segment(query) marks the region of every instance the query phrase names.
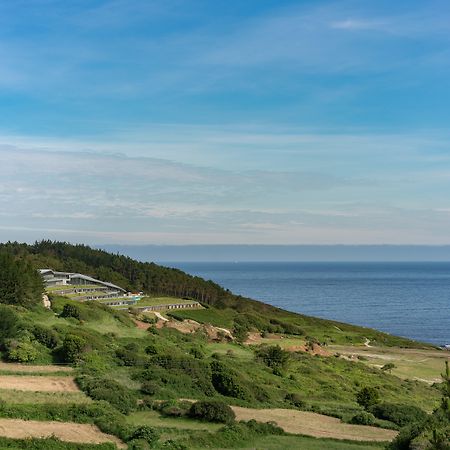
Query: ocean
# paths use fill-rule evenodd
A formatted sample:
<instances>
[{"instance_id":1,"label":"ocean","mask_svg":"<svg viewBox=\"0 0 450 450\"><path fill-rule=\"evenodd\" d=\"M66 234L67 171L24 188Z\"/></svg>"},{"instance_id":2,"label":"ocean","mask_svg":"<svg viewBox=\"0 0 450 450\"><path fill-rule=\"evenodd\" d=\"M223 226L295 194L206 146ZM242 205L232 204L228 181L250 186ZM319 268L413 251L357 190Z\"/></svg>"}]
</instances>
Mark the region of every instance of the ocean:
<instances>
[{"instance_id":1,"label":"ocean","mask_svg":"<svg viewBox=\"0 0 450 450\"><path fill-rule=\"evenodd\" d=\"M450 344L450 263L304 263L257 262L253 263L191 263L164 263L164 265L179 268L189 273L210 279L237 294L256 299L290 311L374 328L393 334L439 345Z\"/></svg>"}]
</instances>

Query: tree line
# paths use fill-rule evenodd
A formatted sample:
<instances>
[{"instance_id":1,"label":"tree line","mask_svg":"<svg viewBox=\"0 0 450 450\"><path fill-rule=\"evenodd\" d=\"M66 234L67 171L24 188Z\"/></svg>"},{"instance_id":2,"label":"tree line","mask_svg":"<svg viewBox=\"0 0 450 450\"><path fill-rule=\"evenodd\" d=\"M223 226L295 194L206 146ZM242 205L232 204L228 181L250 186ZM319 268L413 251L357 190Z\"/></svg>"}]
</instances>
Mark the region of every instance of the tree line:
<instances>
[{"instance_id":1,"label":"tree line","mask_svg":"<svg viewBox=\"0 0 450 450\"><path fill-rule=\"evenodd\" d=\"M151 262L140 262L124 255L114 254L79 244L75 245L64 242L45 240L30 244L11 242L0 244L0 253L23 263L28 269L50 268L54 270L81 273L116 284L130 291L141 291L153 295L162 295L193 298L203 303L219 306L230 300L234 297L231 293L212 281L207 281L199 277L189 275L178 269L160 266ZM37 291L42 292L41 286L37 286Z\"/></svg>"}]
</instances>

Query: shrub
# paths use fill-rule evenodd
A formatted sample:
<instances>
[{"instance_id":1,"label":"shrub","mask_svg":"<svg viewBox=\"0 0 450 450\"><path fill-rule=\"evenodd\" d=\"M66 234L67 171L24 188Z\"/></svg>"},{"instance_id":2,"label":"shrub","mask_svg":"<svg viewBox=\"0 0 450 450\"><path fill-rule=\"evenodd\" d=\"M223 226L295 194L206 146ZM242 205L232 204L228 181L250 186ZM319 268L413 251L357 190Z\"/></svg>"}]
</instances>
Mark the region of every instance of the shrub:
<instances>
[{"instance_id":1,"label":"shrub","mask_svg":"<svg viewBox=\"0 0 450 450\"><path fill-rule=\"evenodd\" d=\"M127 414L136 408L136 404L137 400L135 394L129 389L115 381L110 379L84 376L76 379L81 389L88 395L95 400L102 400L106 401L123 413Z\"/></svg>"},{"instance_id":2,"label":"shrub","mask_svg":"<svg viewBox=\"0 0 450 450\"><path fill-rule=\"evenodd\" d=\"M422 421L427 418L427 413L420 408L412 405L408 405L385 403L377 404L370 407L370 412L379 419L390 421L402 427L403 426Z\"/></svg>"},{"instance_id":3,"label":"shrub","mask_svg":"<svg viewBox=\"0 0 450 450\"><path fill-rule=\"evenodd\" d=\"M189 416L194 418L201 419L212 422L228 423L232 423L235 419L235 415L233 411L226 403L219 401L199 401L194 403L189 410Z\"/></svg>"},{"instance_id":4,"label":"shrub","mask_svg":"<svg viewBox=\"0 0 450 450\"><path fill-rule=\"evenodd\" d=\"M281 369L285 368L289 360L289 353L281 348L279 345L272 346L262 347L256 351L257 358L262 360L267 366L273 369Z\"/></svg>"},{"instance_id":5,"label":"shrub","mask_svg":"<svg viewBox=\"0 0 450 450\"><path fill-rule=\"evenodd\" d=\"M366 409L370 408L370 407L379 402L379 394L377 389L373 387L363 387L356 395L356 399L357 403Z\"/></svg>"},{"instance_id":6,"label":"shrub","mask_svg":"<svg viewBox=\"0 0 450 450\"><path fill-rule=\"evenodd\" d=\"M252 419L252 420L245 422L244 423L249 430L254 433L260 435L282 435L285 433L283 429L279 427L276 423L270 422L262 423Z\"/></svg>"},{"instance_id":7,"label":"shrub","mask_svg":"<svg viewBox=\"0 0 450 450\"><path fill-rule=\"evenodd\" d=\"M149 381L145 381L142 383L140 391L144 394L147 395L155 395L158 390L159 387L158 384L151 380L147 380Z\"/></svg>"},{"instance_id":8,"label":"shrub","mask_svg":"<svg viewBox=\"0 0 450 450\"><path fill-rule=\"evenodd\" d=\"M60 316L64 318L74 318L80 320L81 316L80 308L76 305L70 304L65 304L61 313Z\"/></svg>"},{"instance_id":9,"label":"shrub","mask_svg":"<svg viewBox=\"0 0 450 450\"><path fill-rule=\"evenodd\" d=\"M32 330L32 333L37 341L48 348L53 349L58 346L59 342L58 334L53 330L47 327L40 325L35 325Z\"/></svg>"},{"instance_id":10,"label":"shrub","mask_svg":"<svg viewBox=\"0 0 450 450\"><path fill-rule=\"evenodd\" d=\"M373 425L375 422L375 418L373 414L364 411L356 414L350 419L349 423L353 424L362 425Z\"/></svg>"},{"instance_id":11,"label":"shrub","mask_svg":"<svg viewBox=\"0 0 450 450\"><path fill-rule=\"evenodd\" d=\"M192 404L191 402L183 401L177 401L171 400L173 401L167 401L160 404L158 409L163 415L173 417L181 417L187 415Z\"/></svg>"},{"instance_id":12,"label":"shrub","mask_svg":"<svg viewBox=\"0 0 450 450\"><path fill-rule=\"evenodd\" d=\"M130 437L131 440L142 440L148 443L152 448L156 444L159 439L160 435L158 431L154 428L147 426L141 426L134 430L134 431Z\"/></svg>"},{"instance_id":13,"label":"shrub","mask_svg":"<svg viewBox=\"0 0 450 450\"><path fill-rule=\"evenodd\" d=\"M61 355L64 361L71 363L75 362L79 359L85 348L87 343L85 339L79 336L71 334L67 334L65 338L62 345L61 350Z\"/></svg>"},{"instance_id":14,"label":"shrub","mask_svg":"<svg viewBox=\"0 0 450 450\"><path fill-rule=\"evenodd\" d=\"M141 439L134 439L132 440L127 442L128 450L150 450L150 446L149 445L145 440Z\"/></svg>"},{"instance_id":15,"label":"shrub","mask_svg":"<svg viewBox=\"0 0 450 450\"><path fill-rule=\"evenodd\" d=\"M21 363L26 363L34 361L38 357L39 353L32 343L28 341L12 341L8 347L8 360Z\"/></svg>"},{"instance_id":16,"label":"shrub","mask_svg":"<svg viewBox=\"0 0 450 450\"><path fill-rule=\"evenodd\" d=\"M241 382L238 375L232 370L219 361L214 361L211 363L212 375L211 380L216 391L225 396L247 400L252 397L249 391Z\"/></svg>"},{"instance_id":17,"label":"shrub","mask_svg":"<svg viewBox=\"0 0 450 450\"><path fill-rule=\"evenodd\" d=\"M381 368L382 371L389 371L390 374L393 368L394 370L396 367L397 366L393 363L388 363L384 365Z\"/></svg>"},{"instance_id":18,"label":"shrub","mask_svg":"<svg viewBox=\"0 0 450 450\"><path fill-rule=\"evenodd\" d=\"M295 393L289 393L285 395L285 400L290 403L294 406L298 408L303 408L305 407L305 403L303 399L301 398L299 394Z\"/></svg>"},{"instance_id":19,"label":"shrub","mask_svg":"<svg viewBox=\"0 0 450 450\"><path fill-rule=\"evenodd\" d=\"M147 358L137 350L133 348L125 347L117 350L116 355L117 357L124 366L143 366L147 362Z\"/></svg>"},{"instance_id":20,"label":"shrub","mask_svg":"<svg viewBox=\"0 0 450 450\"><path fill-rule=\"evenodd\" d=\"M14 337L17 333L18 329L17 323L18 325L19 320L17 315L11 307L4 305L0 305L0 345L6 339Z\"/></svg>"},{"instance_id":21,"label":"shrub","mask_svg":"<svg viewBox=\"0 0 450 450\"><path fill-rule=\"evenodd\" d=\"M236 342L241 343L245 342L247 340L248 336L249 329L245 326L238 323L235 323L232 330L232 333L236 341Z\"/></svg>"}]
</instances>

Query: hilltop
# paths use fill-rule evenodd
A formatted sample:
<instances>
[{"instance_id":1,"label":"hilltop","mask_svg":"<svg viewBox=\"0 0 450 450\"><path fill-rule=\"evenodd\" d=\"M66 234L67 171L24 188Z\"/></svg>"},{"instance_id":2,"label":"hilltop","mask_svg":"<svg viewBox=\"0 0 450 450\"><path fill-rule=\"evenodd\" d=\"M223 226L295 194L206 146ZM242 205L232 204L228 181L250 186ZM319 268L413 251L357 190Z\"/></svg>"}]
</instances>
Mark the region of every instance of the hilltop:
<instances>
[{"instance_id":1,"label":"hilltop","mask_svg":"<svg viewBox=\"0 0 450 450\"><path fill-rule=\"evenodd\" d=\"M33 245L9 243L0 246L0 352L5 364L0 364L0 418L2 429L13 429L16 433L0 435L0 448L29 449L110 449L123 446L134 450L153 448L180 449L193 448L336 449L365 450L383 447L401 431L392 449L407 449L411 440L425 450L433 439L446 440L449 391L442 396L441 386L412 378L437 378L446 353L427 345L365 328L290 313L253 300L234 295L217 284L171 269L94 249L62 243L43 242ZM51 310L42 305L43 284L37 270L44 268L83 274L130 291L142 291L149 299L174 301L183 297L198 301L204 307L196 310L162 311L157 314L113 309L98 301L80 301L65 295L50 293ZM20 420L28 420L30 426L54 431L58 438L23 440L27 427ZM419 364L407 364L406 356L436 361L435 372L425 373ZM379 360L392 363L380 367ZM16 281L14 291L8 279Z\"/></svg>"}]
</instances>

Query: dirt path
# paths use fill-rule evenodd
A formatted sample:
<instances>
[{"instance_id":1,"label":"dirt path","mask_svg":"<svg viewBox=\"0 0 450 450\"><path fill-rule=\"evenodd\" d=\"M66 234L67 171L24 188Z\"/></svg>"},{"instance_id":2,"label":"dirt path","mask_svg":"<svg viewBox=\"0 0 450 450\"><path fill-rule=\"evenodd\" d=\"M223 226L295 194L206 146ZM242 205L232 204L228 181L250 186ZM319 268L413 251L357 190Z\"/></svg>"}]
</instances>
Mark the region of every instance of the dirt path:
<instances>
[{"instance_id":1,"label":"dirt path","mask_svg":"<svg viewBox=\"0 0 450 450\"><path fill-rule=\"evenodd\" d=\"M354 425L342 423L339 419L314 413L294 410L282 409L254 409L232 406L238 420L249 420L254 419L261 422L274 422L285 431L290 433L299 434L321 438L327 438L342 439L362 441L390 441L397 435L397 431L383 429L369 426Z\"/></svg>"},{"instance_id":2,"label":"dirt path","mask_svg":"<svg viewBox=\"0 0 450 450\"><path fill-rule=\"evenodd\" d=\"M55 436L61 440L66 442L99 444L110 442L116 444L118 448L128 448L125 444L116 437L102 432L94 425L84 424L53 422L28 421L16 419L0 419L0 436L16 439L37 438L43 438Z\"/></svg>"},{"instance_id":3,"label":"dirt path","mask_svg":"<svg viewBox=\"0 0 450 450\"><path fill-rule=\"evenodd\" d=\"M6 363L0 362L0 371L19 372L32 372L36 373L40 372L44 373L61 372L72 372L73 368L65 366L49 365L41 366L35 365L27 365L15 363Z\"/></svg>"},{"instance_id":4,"label":"dirt path","mask_svg":"<svg viewBox=\"0 0 450 450\"><path fill-rule=\"evenodd\" d=\"M0 376L0 389L13 389L22 391L59 392L79 392L79 389L72 377L42 376L7 375Z\"/></svg>"}]
</instances>

